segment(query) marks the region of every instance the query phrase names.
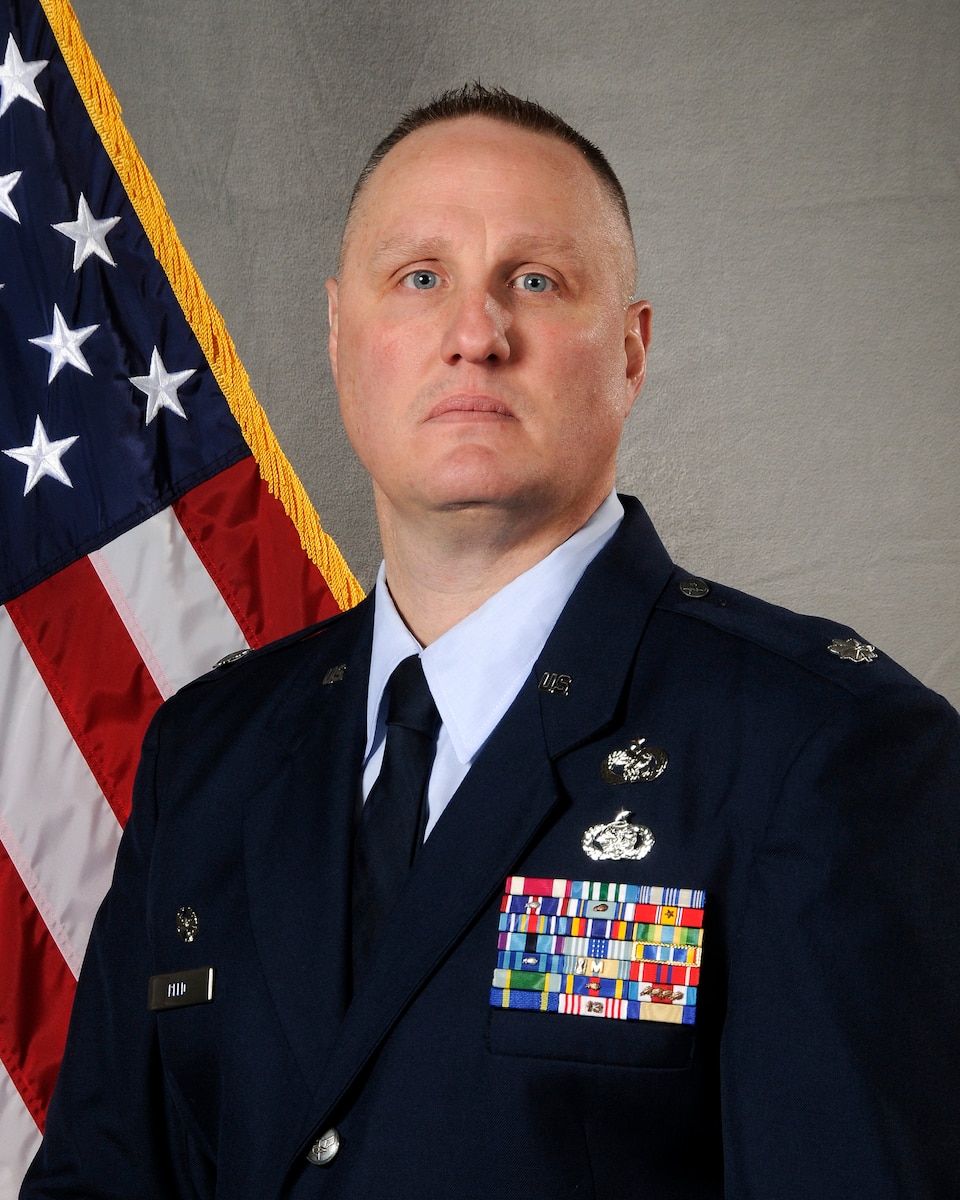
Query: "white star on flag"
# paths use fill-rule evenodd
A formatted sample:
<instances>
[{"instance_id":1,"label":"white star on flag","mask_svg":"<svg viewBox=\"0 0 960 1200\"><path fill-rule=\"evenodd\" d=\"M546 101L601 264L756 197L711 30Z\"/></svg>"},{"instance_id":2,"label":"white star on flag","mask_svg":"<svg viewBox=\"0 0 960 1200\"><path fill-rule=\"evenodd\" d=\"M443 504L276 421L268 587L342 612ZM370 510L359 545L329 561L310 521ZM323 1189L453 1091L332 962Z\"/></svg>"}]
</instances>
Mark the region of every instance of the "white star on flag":
<instances>
[{"instance_id":1,"label":"white star on flag","mask_svg":"<svg viewBox=\"0 0 960 1200\"><path fill-rule=\"evenodd\" d=\"M23 495L27 495L43 476L51 476L72 489L72 483L60 460L62 456L78 439L77 435L51 442L48 437L39 415L37 415L32 445L4 450L4 454L27 466Z\"/></svg>"},{"instance_id":2,"label":"white star on flag","mask_svg":"<svg viewBox=\"0 0 960 1200\"><path fill-rule=\"evenodd\" d=\"M116 264L106 244L106 235L120 220L119 216L101 219L94 217L82 192L79 199L77 219L73 221L52 224L52 228L72 239L75 244L74 249L73 270L77 271L82 264L91 254L95 254L112 266Z\"/></svg>"},{"instance_id":3,"label":"white star on flag","mask_svg":"<svg viewBox=\"0 0 960 1200\"><path fill-rule=\"evenodd\" d=\"M12 173L0 176L0 212L14 220L15 222L20 223L19 215L10 197L10 193L21 177L22 172L17 171Z\"/></svg>"},{"instance_id":4,"label":"white star on flag","mask_svg":"<svg viewBox=\"0 0 960 1200\"><path fill-rule=\"evenodd\" d=\"M177 389L196 372L194 368L168 374L156 345L152 350L149 376L129 377L132 384L147 395L146 424L151 423L161 408L168 408L182 418L188 419L178 399Z\"/></svg>"},{"instance_id":5,"label":"white star on flag","mask_svg":"<svg viewBox=\"0 0 960 1200\"><path fill-rule=\"evenodd\" d=\"M54 305L52 333L44 337L30 338L30 342L46 350L51 355L48 377L48 383L52 381L64 365L69 364L88 374L93 373L79 347L100 325L94 325L73 330L68 328L58 306Z\"/></svg>"},{"instance_id":6,"label":"white star on flag","mask_svg":"<svg viewBox=\"0 0 960 1200\"><path fill-rule=\"evenodd\" d=\"M0 68L0 117L16 99L22 97L43 110L44 106L34 81L36 77L48 64L48 60L37 60L25 63L11 32L8 38L4 62Z\"/></svg>"}]
</instances>

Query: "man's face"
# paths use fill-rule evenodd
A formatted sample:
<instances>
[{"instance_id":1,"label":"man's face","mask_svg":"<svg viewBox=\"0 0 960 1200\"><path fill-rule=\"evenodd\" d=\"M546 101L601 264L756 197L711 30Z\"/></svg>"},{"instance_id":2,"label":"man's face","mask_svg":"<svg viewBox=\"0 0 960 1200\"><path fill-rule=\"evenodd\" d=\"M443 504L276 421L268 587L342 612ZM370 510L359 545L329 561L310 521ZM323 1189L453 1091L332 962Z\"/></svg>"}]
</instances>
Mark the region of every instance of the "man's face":
<instances>
[{"instance_id":1,"label":"man's face","mask_svg":"<svg viewBox=\"0 0 960 1200\"><path fill-rule=\"evenodd\" d=\"M628 304L633 265L628 233L608 194L575 148L557 139L478 116L430 125L408 136L390 151L366 185L348 228L339 282L329 280L331 360L347 435L373 479L381 524L443 510L499 509L521 528L561 522L577 528L613 486L616 452L623 425L642 383L650 308L642 302Z\"/></svg>"}]
</instances>

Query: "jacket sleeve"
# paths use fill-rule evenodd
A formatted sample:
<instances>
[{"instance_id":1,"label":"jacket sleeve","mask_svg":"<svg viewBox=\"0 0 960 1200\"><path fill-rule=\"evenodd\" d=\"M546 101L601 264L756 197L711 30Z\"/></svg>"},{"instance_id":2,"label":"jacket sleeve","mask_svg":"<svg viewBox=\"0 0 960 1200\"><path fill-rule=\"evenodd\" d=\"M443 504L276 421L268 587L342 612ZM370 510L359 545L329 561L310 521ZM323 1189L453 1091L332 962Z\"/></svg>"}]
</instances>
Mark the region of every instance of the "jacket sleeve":
<instances>
[{"instance_id":1,"label":"jacket sleeve","mask_svg":"<svg viewBox=\"0 0 960 1200\"><path fill-rule=\"evenodd\" d=\"M164 1095L153 1014L146 1007L151 958L145 917L156 819L155 779L162 708L147 733L135 786L132 813L121 841L113 882L97 916L81 972L70 1023L66 1051L50 1107L43 1141L22 1186L21 1200L83 1197L87 1200L163 1200L202 1195L189 1176L202 1176L203 1166L187 1141Z\"/></svg>"},{"instance_id":2,"label":"jacket sleeve","mask_svg":"<svg viewBox=\"0 0 960 1200\"><path fill-rule=\"evenodd\" d=\"M956 1089L960 1066L960 1024L957 1020L960 814L960 720L946 702L910 681L862 695L846 693L786 766L751 873L750 900L731 941L728 1006L721 1051L726 1194L745 1200L870 1196L872 1200L906 1200L960 1195L960 1119Z\"/></svg>"}]
</instances>

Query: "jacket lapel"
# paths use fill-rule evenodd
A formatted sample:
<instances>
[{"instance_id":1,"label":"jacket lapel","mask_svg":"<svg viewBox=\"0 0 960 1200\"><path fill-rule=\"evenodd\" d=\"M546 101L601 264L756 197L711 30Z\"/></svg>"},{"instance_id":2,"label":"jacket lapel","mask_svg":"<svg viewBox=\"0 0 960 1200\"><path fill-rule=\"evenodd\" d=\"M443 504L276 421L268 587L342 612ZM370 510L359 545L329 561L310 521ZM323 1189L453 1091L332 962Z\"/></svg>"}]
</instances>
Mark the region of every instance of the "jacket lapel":
<instances>
[{"instance_id":1,"label":"jacket lapel","mask_svg":"<svg viewBox=\"0 0 960 1200\"><path fill-rule=\"evenodd\" d=\"M346 614L303 646L305 653L265 731L265 745L276 744L275 769L264 789L248 798L244 824L244 852L251 924L263 971L284 1031L310 1090L315 1088L317 1071L349 1000L349 889L352 835L365 737L365 708L372 629L372 604L368 602Z\"/></svg>"},{"instance_id":2,"label":"jacket lapel","mask_svg":"<svg viewBox=\"0 0 960 1200\"><path fill-rule=\"evenodd\" d=\"M641 504L630 496L621 496L626 515L619 531L589 566L555 626L533 671L537 682L545 681L540 693L544 734L550 759L557 759L613 722L632 673L639 644L656 605L675 569ZM567 692L548 689L554 675L569 677Z\"/></svg>"}]
</instances>

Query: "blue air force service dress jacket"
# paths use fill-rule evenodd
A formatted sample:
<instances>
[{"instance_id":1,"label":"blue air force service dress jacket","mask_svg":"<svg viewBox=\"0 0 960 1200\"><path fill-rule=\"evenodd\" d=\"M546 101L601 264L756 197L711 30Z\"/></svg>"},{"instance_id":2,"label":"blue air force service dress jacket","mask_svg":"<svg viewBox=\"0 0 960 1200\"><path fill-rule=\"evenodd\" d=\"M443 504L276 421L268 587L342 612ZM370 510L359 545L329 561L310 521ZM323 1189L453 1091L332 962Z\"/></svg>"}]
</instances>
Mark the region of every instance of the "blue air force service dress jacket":
<instances>
[{"instance_id":1,"label":"blue air force service dress jacket","mask_svg":"<svg viewBox=\"0 0 960 1200\"><path fill-rule=\"evenodd\" d=\"M132 815L82 973L68 1047L44 1142L22 1193L26 1199L257 1200L551 1197L777 1200L902 1200L960 1195L957 1083L959 718L947 704L847 629L782 610L675 570L638 503L627 499L625 523L583 576L528 680L425 844L352 996L349 934L351 841L357 805L372 624L371 602L196 681L161 708L146 740Z\"/></svg>"}]
</instances>

